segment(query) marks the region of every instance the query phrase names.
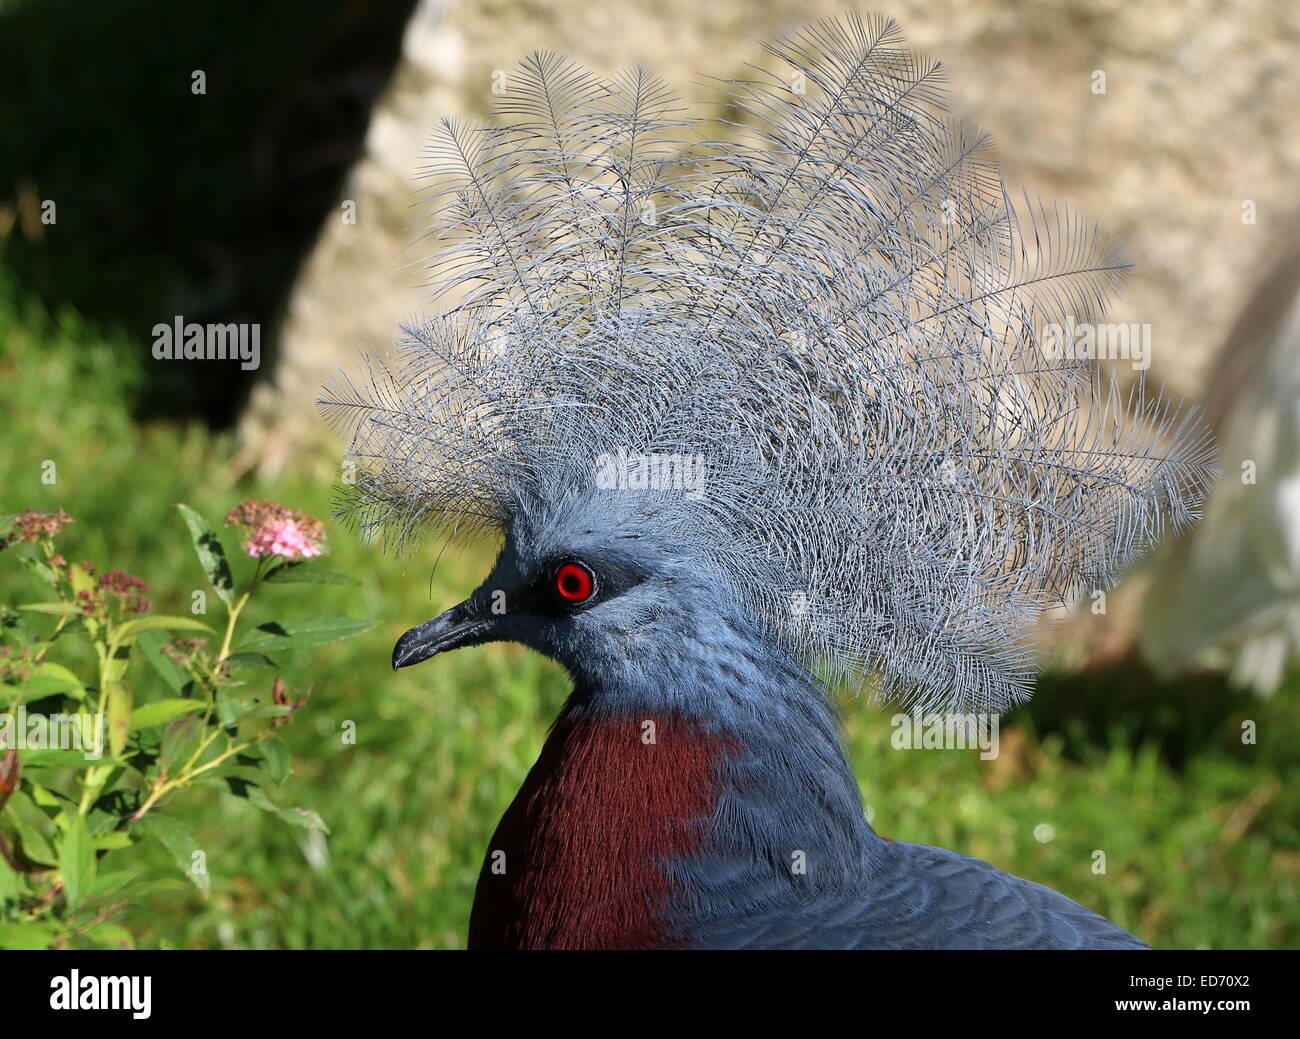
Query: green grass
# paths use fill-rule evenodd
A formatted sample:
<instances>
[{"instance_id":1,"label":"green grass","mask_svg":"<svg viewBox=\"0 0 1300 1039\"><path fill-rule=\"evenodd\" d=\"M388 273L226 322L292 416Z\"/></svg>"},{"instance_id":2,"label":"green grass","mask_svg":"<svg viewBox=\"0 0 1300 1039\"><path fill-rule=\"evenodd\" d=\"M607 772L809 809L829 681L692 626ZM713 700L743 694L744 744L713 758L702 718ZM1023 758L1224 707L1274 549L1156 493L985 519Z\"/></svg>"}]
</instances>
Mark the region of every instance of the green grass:
<instances>
[{"instance_id":1,"label":"green grass","mask_svg":"<svg viewBox=\"0 0 1300 1039\"><path fill-rule=\"evenodd\" d=\"M143 943L195 947L453 947L463 944L474 881L491 830L531 763L568 686L559 668L516 647L481 646L396 675L386 665L396 635L462 597L481 577L490 549L446 553L431 581L425 562L402 568L331 525L332 566L362 578L359 587L285 586L268 591L276 616L327 614L379 618L380 625L362 637L287 659L286 677L313 690L310 703L282 733L294 756L284 800L318 810L333 830L320 841L209 789L190 791L169 807L197 831L212 875L212 896L203 901L160 850L145 844L117 855L174 880L124 918ZM1162 947L1294 947L1300 944L1300 792L1296 784L1300 682L1260 703L1212 680L1163 687L1123 668L1103 677L1051 675L1033 704L1004 721L1000 758L986 763L969 754L891 750L889 711L856 700L845 706L852 759L877 829L886 836L951 847L1061 890ZM201 580L172 503L184 500L217 521L242 497L271 497L323 517L328 514L335 460L303 449L287 476L268 485L232 475L233 442L196 427L136 424L130 416L141 373L122 359L131 353L70 314L55 318L16 303L0 278L0 410L5 428L0 463L0 512L63 507L78 520L61 539L69 556L137 572L154 586L155 610L182 613ZM12 562L0 553L0 602L23 601L38 593ZM1243 747L1238 734L1244 717L1258 723L1259 744ZM1097 849L1106 852L1107 873L1090 870ZM57 465L57 483L41 482L46 461ZM356 725L355 746L340 739L346 722Z\"/></svg>"}]
</instances>

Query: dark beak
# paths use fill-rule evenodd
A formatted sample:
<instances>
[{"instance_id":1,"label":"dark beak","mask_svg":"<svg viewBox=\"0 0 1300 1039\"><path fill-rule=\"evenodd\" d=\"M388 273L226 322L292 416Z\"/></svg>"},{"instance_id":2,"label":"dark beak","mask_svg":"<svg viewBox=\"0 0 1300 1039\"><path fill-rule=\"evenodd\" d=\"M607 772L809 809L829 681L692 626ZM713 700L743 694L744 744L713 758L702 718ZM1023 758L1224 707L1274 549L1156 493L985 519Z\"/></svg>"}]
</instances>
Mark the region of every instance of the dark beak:
<instances>
[{"instance_id":1,"label":"dark beak","mask_svg":"<svg viewBox=\"0 0 1300 1039\"><path fill-rule=\"evenodd\" d=\"M391 665L396 669L416 664L444 651L483 643L492 640L493 617L484 615L479 604L471 599L406 632L395 645Z\"/></svg>"}]
</instances>

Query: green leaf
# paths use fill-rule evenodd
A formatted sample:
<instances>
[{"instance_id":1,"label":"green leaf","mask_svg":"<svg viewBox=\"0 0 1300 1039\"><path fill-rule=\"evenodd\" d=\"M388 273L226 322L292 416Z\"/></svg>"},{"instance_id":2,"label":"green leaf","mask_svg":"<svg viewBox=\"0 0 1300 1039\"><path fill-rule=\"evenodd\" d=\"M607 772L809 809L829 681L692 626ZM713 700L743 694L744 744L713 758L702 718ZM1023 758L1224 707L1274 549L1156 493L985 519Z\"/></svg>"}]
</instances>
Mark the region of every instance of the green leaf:
<instances>
[{"instance_id":1,"label":"green leaf","mask_svg":"<svg viewBox=\"0 0 1300 1039\"><path fill-rule=\"evenodd\" d=\"M301 562L285 562L267 573L263 580L272 583L310 583L344 585L356 585L360 583L357 579L341 571L316 567L310 564Z\"/></svg>"},{"instance_id":2,"label":"green leaf","mask_svg":"<svg viewBox=\"0 0 1300 1039\"><path fill-rule=\"evenodd\" d=\"M33 862L47 866L53 866L59 861L52 844L53 828L47 815L33 804L30 798L18 791L7 802L4 816L12 825L14 833L26 857Z\"/></svg>"},{"instance_id":3,"label":"green leaf","mask_svg":"<svg viewBox=\"0 0 1300 1039\"><path fill-rule=\"evenodd\" d=\"M372 620L344 618L318 618L278 623L272 622L258 626L241 640L236 649L242 652L253 651L277 651L324 644L357 635L374 627L379 622Z\"/></svg>"},{"instance_id":4,"label":"green leaf","mask_svg":"<svg viewBox=\"0 0 1300 1039\"><path fill-rule=\"evenodd\" d=\"M66 821L59 849L59 869L62 876L66 895L69 906L75 907L90 890L94 882L96 862L93 843L83 816L75 812L67 812L64 817Z\"/></svg>"},{"instance_id":5,"label":"green leaf","mask_svg":"<svg viewBox=\"0 0 1300 1039\"><path fill-rule=\"evenodd\" d=\"M130 932L121 925L109 922L104 922L91 927L82 932L81 937L100 947L118 949L134 949L134 939Z\"/></svg>"},{"instance_id":6,"label":"green leaf","mask_svg":"<svg viewBox=\"0 0 1300 1039\"><path fill-rule=\"evenodd\" d=\"M256 807L293 825L308 829L329 833L329 829L316 812L298 807L284 807L274 804L260 785L231 777L229 781L229 790L237 796L247 800Z\"/></svg>"},{"instance_id":7,"label":"green leaf","mask_svg":"<svg viewBox=\"0 0 1300 1039\"><path fill-rule=\"evenodd\" d=\"M21 643L30 644L41 641L41 636L32 630L29 620L3 604L0 604L0 634ZM74 621L65 624L65 631L72 624L78 623Z\"/></svg>"},{"instance_id":8,"label":"green leaf","mask_svg":"<svg viewBox=\"0 0 1300 1039\"><path fill-rule=\"evenodd\" d=\"M204 710L207 705L200 700L174 698L152 702L136 708L131 712L129 727L131 731L150 728L168 723L183 715Z\"/></svg>"},{"instance_id":9,"label":"green leaf","mask_svg":"<svg viewBox=\"0 0 1300 1039\"><path fill-rule=\"evenodd\" d=\"M43 602L37 603L20 604L17 608L21 610L56 615L75 615L81 612L79 607L73 604L60 602Z\"/></svg>"},{"instance_id":10,"label":"green leaf","mask_svg":"<svg viewBox=\"0 0 1300 1039\"><path fill-rule=\"evenodd\" d=\"M117 645L112 656L105 661L102 670L105 684L122 680L130 664L130 646Z\"/></svg>"},{"instance_id":11,"label":"green leaf","mask_svg":"<svg viewBox=\"0 0 1300 1039\"><path fill-rule=\"evenodd\" d=\"M247 712L244 717L250 719L273 718L291 715L295 710L294 706L268 703L266 704L259 704Z\"/></svg>"},{"instance_id":12,"label":"green leaf","mask_svg":"<svg viewBox=\"0 0 1300 1039\"><path fill-rule=\"evenodd\" d=\"M91 759L83 751L55 749L21 749L18 756L24 768L47 767L68 767L76 769L85 769L102 766L117 766L125 763L112 758L102 757Z\"/></svg>"},{"instance_id":13,"label":"green leaf","mask_svg":"<svg viewBox=\"0 0 1300 1039\"><path fill-rule=\"evenodd\" d=\"M91 894L92 899L101 900L124 893L134 887L138 880L140 871L136 868L106 872L100 871L97 876Z\"/></svg>"},{"instance_id":14,"label":"green leaf","mask_svg":"<svg viewBox=\"0 0 1300 1039\"><path fill-rule=\"evenodd\" d=\"M176 507L181 514L189 530L201 566L217 594L228 607L233 604L233 581L224 548L214 530L201 515L186 505L177 503Z\"/></svg>"},{"instance_id":15,"label":"green leaf","mask_svg":"<svg viewBox=\"0 0 1300 1039\"><path fill-rule=\"evenodd\" d=\"M115 630L114 637L118 645L124 646L129 645L139 635L145 632L159 630L199 631L214 636L215 632L207 625L190 617L161 615L147 615L127 622Z\"/></svg>"},{"instance_id":16,"label":"green leaf","mask_svg":"<svg viewBox=\"0 0 1300 1039\"><path fill-rule=\"evenodd\" d=\"M27 924L7 923L0 923L0 949L10 950L34 951L47 949L52 941L58 936L59 930L51 925L32 923Z\"/></svg>"},{"instance_id":17,"label":"green leaf","mask_svg":"<svg viewBox=\"0 0 1300 1039\"><path fill-rule=\"evenodd\" d=\"M168 641L162 632L156 630L142 633L136 638L136 644L141 650L147 661L173 691L178 693L182 692L191 682L190 676L178 663L162 652L162 646Z\"/></svg>"},{"instance_id":18,"label":"green leaf","mask_svg":"<svg viewBox=\"0 0 1300 1039\"><path fill-rule=\"evenodd\" d=\"M78 699L84 699L84 688L79 678L67 668L53 662L42 662L33 669L30 677L21 683L20 690L19 703L54 695L65 694Z\"/></svg>"},{"instance_id":19,"label":"green leaf","mask_svg":"<svg viewBox=\"0 0 1300 1039\"><path fill-rule=\"evenodd\" d=\"M204 735L204 728L200 720L192 715L186 715L179 718L170 723L164 731L157 761L160 772L170 774L175 766L183 764L197 749Z\"/></svg>"},{"instance_id":20,"label":"green leaf","mask_svg":"<svg viewBox=\"0 0 1300 1039\"><path fill-rule=\"evenodd\" d=\"M134 842L129 832L120 831L111 831L93 836L93 845L96 850L118 850L131 847Z\"/></svg>"},{"instance_id":21,"label":"green leaf","mask_svg":"<svg viewBox=\"0 0 1300 1039\"><path fill-rule=\"evenodd\" d=\"M33 678L40 678L60 683L62 687L58 692L67 689L83 690L82 683L78 676L67 668L59 664L51 662L43 662L33 669L32 674Z\"/></svg>"},{"instance_id":22,"label":"green leaf","mask_svg":"<svg viewBox=\"0 0 1300 1039\"><path fill-rule=\"evenodd\" d=\"M241 652L232 654L225 659L227 664L233 666L272 670L278 671L282 670L279 664L264 654L251 652Z\"/></svg>"},{"instance_id":23,"label":"green leaf","mask_svg":"<svg viewBox=\"0 0 1300 1039\"><path fill-rule=\"evenodd\" d=\"M269 737L259 741L258 746L261 750L262 758L262 768L271 783L277 786L284 782L289 773L291 764L291 756L285 744L277 738Z\"/></svg>"},{"instance_id":24,"label":"green leaf","mask_svg":"<svg viewBox=\"0 0 1300 1039\"><path fill-rule=\"evenodd\" d=\"M227 727L236 725L252 711L260 702L257 698L246 698L237 696L233 690L219 689L216 694L216 705L218 718L222 725Z\"/></svg>"},{"instance_id":25,"label":"green leaf","mask_svg":"<svg viewBox=\"0 0 1300 1039\"><path fill-rule=\"evenodd\" d=\"M120 757L126 744L131 727L130 722L133 706L132 694L124 682L112 680L106 684L107 700L107 719L109 746L111 754L114 758Z\"/></svg>"},{"instance_id":26,"label":"green leaf","mask_svg":"<svg viewBox=\"0 0 1300 1039\"><path fill-rule=\"evenodd\" d=\"M87 592L94 592L98 586L97 579L88 571L79 565L67 568L68 579L74 593Z\"/></svg>"},{"instance_id":27,"label":"green leaf","mask_svg":"<svg viewBox=\"0 0 1300 1039\"><path fill-rule=\"evenodd\" d=\"M11 867L4 857L0 855L0 905L11 904L15 903L20 896L27 894L27 885L25 877ZM1 949L4 944L0 944Z\"/></svg>"},{"instance_id":28,"label":"green leaf","mask_svg":"<svg viewBox=\"0 0 1300 1039\"><path fill-rule=\"evenodd\" d=\"M49 789L32 779L30 772L24 777L27 790L35 803L39 806L61 808L68 803L72 803L72 799Z\"/></svg>"},{"instance_id":29,"label":"green leaf","mask_svg":"<svg viewBox=\"0 0 1300 1039\"><path fill-rule=\"evenodd\" d=\"M210 893L210 877L201 863L202 857L196 858L195 853L200 851L197 841L188 829L171 817L159 815L149 815L136 824L137 830L158 840L171 855L183 871L205 897Z\"/></svg>"},{"instance_id":30,"label":"green leaf","mask_svg":"<svg viewBox=\"0 0 1300 1039\"><path fill-rule=\"evenodd\" d=\"M74 594L74 598L82 592L93 594L97 588L97 579L79 565L75 565L67 568L66 572ZM65 626L65 630L70 630L72 625L81 624L92 638L98 638L104 623L85 613L81 613L76 616Z\"/></svg>"},{"instance_id":31,"label":"green leaf","mask_svg":"<svg viewBox=\"0 0 1300 1039\"><path fill-rule=\"evenodd\" d=\"M59 574L45 560L35 556L26 555L21 557L22 565L45 583L57 590Z\"/></svg>"}]
</instances>

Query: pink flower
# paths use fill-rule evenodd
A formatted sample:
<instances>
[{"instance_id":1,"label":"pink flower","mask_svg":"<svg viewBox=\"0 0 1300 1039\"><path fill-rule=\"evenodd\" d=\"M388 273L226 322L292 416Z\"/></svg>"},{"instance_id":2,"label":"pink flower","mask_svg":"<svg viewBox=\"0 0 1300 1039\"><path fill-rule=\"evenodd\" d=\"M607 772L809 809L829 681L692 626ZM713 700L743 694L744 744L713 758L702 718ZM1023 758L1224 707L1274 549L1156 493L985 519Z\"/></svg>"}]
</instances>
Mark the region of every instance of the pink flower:
<instances>
[{"instance_id":1,"label":"pink flower","mask_svg":"<svg viewBox=\"0 0 1300 1039\"><path fill-rule=\"evenodd\" d=\"M313 517L277 502L248 499L233 509L226 518L227 524L240 525L249 531L250 540L244 542L244 549L251 557L277 556L288 560L303 559L321 555L323 551L320 544L325 538L324 526Z\"/></svg>"},{"instance_id":2,"label":"pink flower","mask_svg":"<svg viewBox=\"0 0 1300 1039\"><path fill-rule=\"evenodd\" d=\"M282 518L269 520L254 529L249 540L243 545L247 554L255 558L268 555L274 555L289 559L311 558L322 554L322 550L295 519Z\"/></svg>"}]
</instances>

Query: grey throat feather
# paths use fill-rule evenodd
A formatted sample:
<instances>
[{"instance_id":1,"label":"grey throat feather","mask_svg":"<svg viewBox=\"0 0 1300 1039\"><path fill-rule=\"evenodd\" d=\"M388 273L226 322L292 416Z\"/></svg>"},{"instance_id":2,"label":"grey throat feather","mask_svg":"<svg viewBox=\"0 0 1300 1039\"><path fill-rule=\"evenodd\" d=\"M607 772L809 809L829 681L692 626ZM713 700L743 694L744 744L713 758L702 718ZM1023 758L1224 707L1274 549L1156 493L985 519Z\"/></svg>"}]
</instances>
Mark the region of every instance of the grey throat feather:
<instances>
[{"instance_id":1,"label":"grey throat feather","mask_svg":"<svg viewBox=\"0 0 1300 1039\"><path fill-rule=\"evenodd\" d=\"M1064 209L1011 203L986 134L947 115L940 65L908 50L892 21L851 17L814 24L768 48L770 68L724 85L727 120L693 120L660 79L639 67L606 82L561 57L533 55L508 77L493 125L480 129L445 120L433 141L428 190L431 280L443 313L408 325L395 360L372 362L364 385L341 378L325 390L322 407L346 437L356 474L342 505L365 533L382 532L400 549L429 529L451 536L507 531L521 514L598 489L600 467L635 459L658 525L691 546L763 629L831 681L873 682L880 695L938 710L999 711L1024 699L1034 670L1029 630L1044 611L1087 589L1105 587L1159 535L1193 521L1213 465L1203 427L1070 355L1056 331L1094 323L1131 266L1119 247ZM655 479L648 458L701 466L699 485Z\"/></svg>"}]
</instances>

